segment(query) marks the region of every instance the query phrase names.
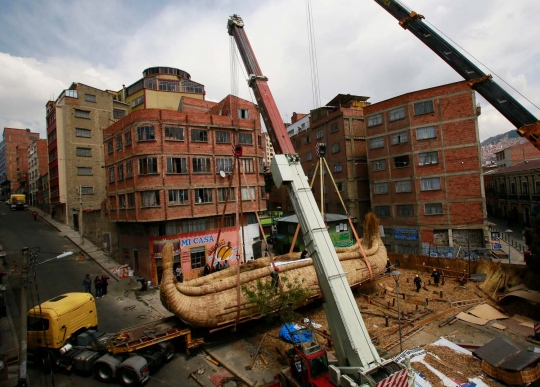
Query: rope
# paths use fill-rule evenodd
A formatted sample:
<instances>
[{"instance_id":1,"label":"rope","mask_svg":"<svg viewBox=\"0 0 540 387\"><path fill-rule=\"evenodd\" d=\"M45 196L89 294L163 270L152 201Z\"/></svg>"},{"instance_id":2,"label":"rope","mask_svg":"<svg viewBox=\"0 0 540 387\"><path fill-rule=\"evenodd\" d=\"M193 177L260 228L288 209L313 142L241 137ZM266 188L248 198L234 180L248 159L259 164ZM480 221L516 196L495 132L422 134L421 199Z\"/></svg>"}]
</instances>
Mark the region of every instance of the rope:
<instances>
[{"instance_id":1,"label":"rope","mask_svg":"<svg viewBox=\"0 0 540 387\"><path fill-rule=\"evenodd\" d=\"M318 68L315 38L313 18L312 11L311 0L305 0L306 8L306 16L308 35L308 42L310 62L311 81L313 104L314 108L319 108L321 105L320 92L319 81Z\"/></svg>"}]
</instances>

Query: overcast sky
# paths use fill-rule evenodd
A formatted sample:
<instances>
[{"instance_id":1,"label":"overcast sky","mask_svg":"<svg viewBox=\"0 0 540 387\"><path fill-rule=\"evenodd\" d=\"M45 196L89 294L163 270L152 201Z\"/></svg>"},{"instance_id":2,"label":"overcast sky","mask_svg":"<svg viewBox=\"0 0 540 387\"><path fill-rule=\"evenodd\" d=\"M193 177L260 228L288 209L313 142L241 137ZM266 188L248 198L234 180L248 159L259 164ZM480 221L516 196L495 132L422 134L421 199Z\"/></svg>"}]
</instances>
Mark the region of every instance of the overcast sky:
<instances>
[{"instance_id":1,"label":"overcast sky","mask_svg":"<svg viewBox=\"0 0 540 387\"><path fill-rule=\"evenodd\" d=\"M81 82L98 88L117 90L140 79L145 67L168 66L188 71L194 81L205 84L207 100L218 101L231 92L230 41L226 26L228 16L237 13L244 19L246 31L263 72L269 79L269 84L283 119L288 122L293 112L307 112L314 107L311 82L305 0L274 1L100 1L0 1L0 127L32 128L46 138L45 105L49 99L54 99L73 82ZM372 103L417 90L462 80L460 76L409 32L401 28L393 17L373 0L312 1L312 5L322 105L327 104L338 92L369 96ZM535 104L540 106L540 22L540 0L408 0L406 6L425 16L427 21L450 37L488 67L479 66L487 73L496 73ZM481 140L515 128L479 96L482 109L479 124ZM241 64L238 71L240 81L239 96L252 101ZM536 116L540 116L539 110L511 89L510 93Z\"/></svg>"}]
</instances>

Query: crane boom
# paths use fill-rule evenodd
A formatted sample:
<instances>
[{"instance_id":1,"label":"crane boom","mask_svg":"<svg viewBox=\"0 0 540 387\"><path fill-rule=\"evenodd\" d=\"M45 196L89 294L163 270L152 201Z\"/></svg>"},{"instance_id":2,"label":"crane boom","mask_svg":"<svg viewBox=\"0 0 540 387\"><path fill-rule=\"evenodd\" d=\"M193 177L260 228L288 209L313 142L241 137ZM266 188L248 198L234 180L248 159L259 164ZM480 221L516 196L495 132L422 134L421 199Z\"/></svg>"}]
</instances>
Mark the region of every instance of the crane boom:
<instances>
[{"instance_id":1,"label":"crane boom","mask_svg":"<svg viewBox=\"0 0 540 387\"><path fill-rule=\"evenodd\" d=\"M390 361L382 361L369 335L342 267L313 194L307 178L300 163L300 157L295 152L267 83L267 79L262 73L245 32L243 20L236 14L229 18L227 27L229 34L234 38L249 76L248 84L253 89L271 140L276 152L271 164L271 172L277 187L285 185L302 230L305 244L311 256L325 302L324 307L339 363L339 368L328 368L343 371L333 371L335 379L340 380L352 376L359 386L367 383L373 386L378 382L389 377L412 382L412 375L400 364ZM388 386L397 385L389 382Z\"/></svg>"},{"instance_id":2,"label":"crane boom","mask_svg":"<svg viewBox=\"0 0 540 387\"><path fill-rule=\"evenodd\" d=\"M422 21L423 16L406 8L396 0L374 0L389 13L398 20L401 27L408 30L423 43L439 56L468 82L469 86L480 94L496 109L516 127L519 134L529 140L540 151L540 123L537 118L492 79L491 75L487 75L483 72L441 36Z\"/></svg>"}]
</instances>

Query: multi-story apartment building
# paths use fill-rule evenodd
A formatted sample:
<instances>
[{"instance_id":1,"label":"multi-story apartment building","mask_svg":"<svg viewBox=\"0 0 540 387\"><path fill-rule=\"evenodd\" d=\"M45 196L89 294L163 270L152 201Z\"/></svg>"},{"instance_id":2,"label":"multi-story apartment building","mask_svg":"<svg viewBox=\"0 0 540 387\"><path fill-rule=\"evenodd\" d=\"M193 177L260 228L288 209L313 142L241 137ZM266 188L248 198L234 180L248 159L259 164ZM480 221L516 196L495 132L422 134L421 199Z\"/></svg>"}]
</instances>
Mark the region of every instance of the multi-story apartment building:
<instances>
[{"instance_id":1,"label":"multi-story apartment building","mask_svg":"<svg viewBox=\"0 0 540 387\"><path fill-rule=\"evenodd\" d=\"M271 140L267 132L264 132L265 142L266 146L265 165L265 166L269 168L270 166L271 161L275 155L275 151L271 142Z\"/></svg>"},{"instance_id":2,"label":"multi-story apartment building","mask_svg":"<svg viewBox=\"0 0 540 387\"><path fill-rule=\"evenodd\" d=\"M519 164L523 163L526 161L540 160L540 152L535 148L533 144L528 141L521 144L517 144L506 148L500 151L495 153L496 159L497 167L506 168Z\"/></svg>"},{"instance_id":3,"label":"multi-story apartment building","mask_svg":"<svg viewBox=\"0 0 540 387\"><path fill-rule=\"evenodd\" d=\"M38 180L37 185L37 206L47 213L51 212L50 211L49 191L48 172L44 173Z\"/></svg>"},{"instance_id":4,"label":"multi-story apartment building","mask_svg":"<svg viewBox=\"0 0 540 387\"><path fill-rule=\"evenodd\" d=\"M29 196L27 200L32 206L38 205L38 190L42 176L48 172L48 155L47 146L48 148L47 140L41 140L41 139L33 142L31 146L28 147L28 188L29 188L28 192Z\"/></svg>"},{"instance_id":5,"label":"multi-story apartment building","mask_svg":"<svg viewBox=\"0 0 540 387\"><path fill-rule=\"evenodd\" d=\"M484 247L487 236L486 220L486 208L483 185L475 95L466 82L459 82L405 94L365 107L364 112L367 122L367 154L371 186L371 204L385 231L384 241L390 251L402 253L427 253L436 249L439 255L452 254L454 246Z\"/></svg>"},{"instance_id":6,"label":"multi-story apartment building","mask_svg":"<svg viewBox=\"0 0 540 387\"><path fill-rule=\"evenodd\" d=\"M137 273L159 284L161 277L161 251L164 240L175 243L175 267L180 264L186 280L200 275L206 262L225 246L225 256L234 259L243 245L246 259L262 256L260 239L255 213L266 209L263 169L265 154L265 144L260 124L259 112L255 105L231 95L218 103L204 101L202 93L193 97L182 95L176 103L167 109L134 108L132 113L105 129L103 142L105 155L108 214L110 220L118 225L119 241L123 263L129 264ZM183 85L189 84L182 78L170 83L171 89L160 86L162 78L173 69L164 74L159 73L152 82L140 81L141 87L151 85L164 93L184 93ZM244 152L239 159L244 173L233 171L234 161L232 150L234 144L241 144ZM150 102L149 95L155 100L169 101L178 97L155 95L155 89L145 89L145 101ZM225 205L229 182L232 188L226 210ZM222 214L224 214L224 227L218 237ZM242 229L243 243L238 234L238 227Z\"/></svg>"},{"instance_id":7,"label":"multi-story apartment building","mask_svg":"<svg viewBox=\"0 0 540 387\"><path fill-rule=\"evenodd\" d=\"M112 93L79 83L73 83L70 88L63 91L56 101L49 101L46 106L47 120L49 185L50 189L50 210L55 212L55 217L75 229L79 230L82 214L99 218L102 203L106 198L103 146L103 129L115 121L113 117L127 112L127 104L115 100ZM98 225L98 219L92 220L102 232L98 234L88 235L93 242L101 246L100 240L101 236L109 242L107 224Z\"/></svg>"}]
</instances>

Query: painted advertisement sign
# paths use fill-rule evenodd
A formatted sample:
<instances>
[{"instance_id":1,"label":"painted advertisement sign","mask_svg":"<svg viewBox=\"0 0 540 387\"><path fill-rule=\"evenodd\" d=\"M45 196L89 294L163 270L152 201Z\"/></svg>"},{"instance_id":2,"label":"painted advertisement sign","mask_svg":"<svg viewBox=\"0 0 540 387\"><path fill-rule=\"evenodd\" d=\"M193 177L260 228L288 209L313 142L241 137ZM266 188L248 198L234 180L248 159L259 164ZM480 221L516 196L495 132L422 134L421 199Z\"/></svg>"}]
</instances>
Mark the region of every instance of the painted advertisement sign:
<instances>
[{"instance_id":1,"label":"painted advertisement sign","mask_svg":"<svg viewBox=\"0 0 540 387\"><path fill-rule=\"evenodd\" d=\"M418 241L419 237L418 236L418 230L414 229L394 228L394 239L397 240L401 240Z\"/></svg>"}]
</instances>

